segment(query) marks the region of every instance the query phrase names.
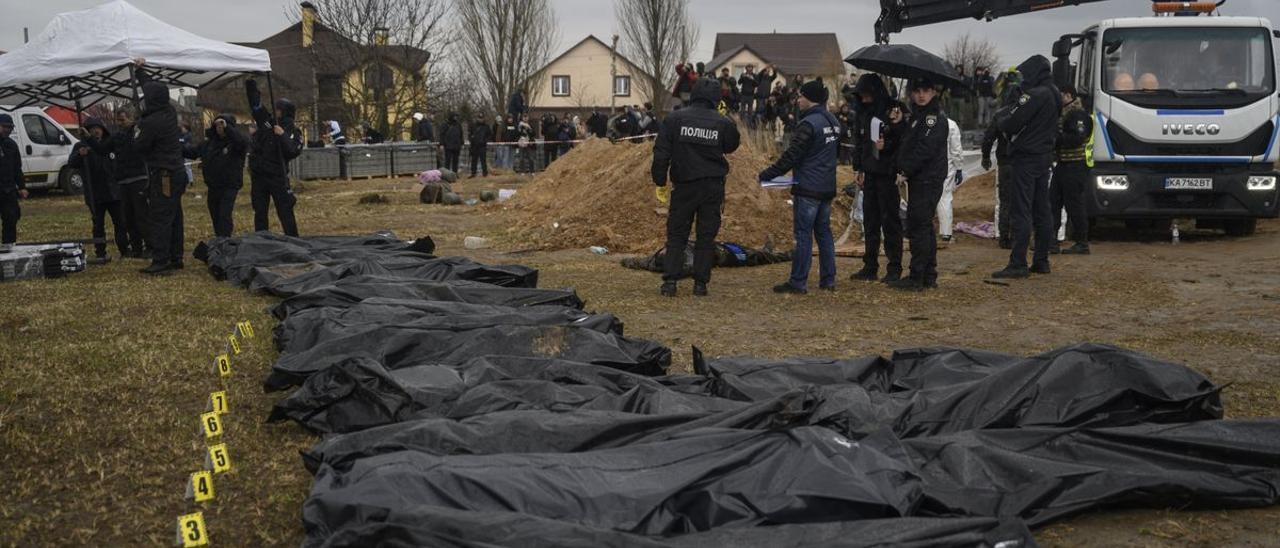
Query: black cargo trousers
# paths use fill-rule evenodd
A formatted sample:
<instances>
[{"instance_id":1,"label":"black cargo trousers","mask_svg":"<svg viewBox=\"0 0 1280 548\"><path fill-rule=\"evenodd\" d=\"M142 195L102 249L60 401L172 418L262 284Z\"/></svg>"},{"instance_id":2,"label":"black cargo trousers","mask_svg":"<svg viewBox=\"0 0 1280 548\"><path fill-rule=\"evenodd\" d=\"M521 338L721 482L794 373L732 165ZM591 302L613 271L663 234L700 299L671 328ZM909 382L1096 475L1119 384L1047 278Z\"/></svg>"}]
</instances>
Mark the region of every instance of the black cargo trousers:
<instances>
[{"instance_id":1,"label":"black cargo trousers","mask_svg":"<svg viewBox=\"0 0 1280 548\"><path fill-rule=\"evenodd\" d=\"M254 219L255 231L264 231L269 229L269 207L273 201L283 233L288 236L297 237L299 234L294 212L296 198L289 184L288 178L265 175L256 175L251 173L251 201L254 212Z\"/></svg>"},{"instance_id":2,"label":"black cargo trousers","mask_svg":"<svg viewBox=\"0 0 1280 548\"><path fill-rule=\"evenodd\" d=\"M706 283L710 280L712 267L715 260L716 240L721 224L721 216L725 195L725 178L708 178L678 183L674 183L667 220L667 236L663 278L664 282L674 282L679 279L684 265L687 242L695 221L697 225L694 252L693 277L695 282Z\"/></svg>"}]
</instances>

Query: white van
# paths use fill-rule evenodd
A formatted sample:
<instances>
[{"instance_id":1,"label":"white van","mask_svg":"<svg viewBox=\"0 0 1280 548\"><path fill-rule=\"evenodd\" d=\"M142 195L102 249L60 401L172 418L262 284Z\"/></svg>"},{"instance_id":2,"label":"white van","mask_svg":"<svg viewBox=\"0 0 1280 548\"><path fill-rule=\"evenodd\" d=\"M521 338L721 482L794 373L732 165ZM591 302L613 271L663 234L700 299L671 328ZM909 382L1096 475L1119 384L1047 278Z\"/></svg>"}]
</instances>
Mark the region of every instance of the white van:
<instances>
[{"instance_id":1,"label":"white van","mask_svg":"<svg viewBox=\"0 0 1280 548\"><path fill-rule=\"evenodd\" d=\"M25 107L16 109L6 106L0 106L0 112L8 113L13 118L15 126L11 136L22 153L24 181L29 190L57 189L73 194L80 194L83 190L83 181L79 173L67 166L72 147L78 141L39 107Z\"/></svg>"}]
</instances>

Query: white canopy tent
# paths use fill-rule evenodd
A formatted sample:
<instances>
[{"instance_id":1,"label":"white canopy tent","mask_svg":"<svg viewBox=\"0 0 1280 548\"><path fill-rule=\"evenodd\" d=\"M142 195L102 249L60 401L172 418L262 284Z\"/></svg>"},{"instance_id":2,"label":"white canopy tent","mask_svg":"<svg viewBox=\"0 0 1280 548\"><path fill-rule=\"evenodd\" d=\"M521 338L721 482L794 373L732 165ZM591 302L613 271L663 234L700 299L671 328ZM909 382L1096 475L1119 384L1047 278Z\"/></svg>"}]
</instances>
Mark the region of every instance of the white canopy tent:
<instances>
[{"instance_id":1,"label":"white canopy tent","mask_svg":"<svg viewBox=\"0 0 1280 548\"><path fill-rule=\"evenodd\" d=\"M20 49L0 56L0 104L19 106L48 103L78 110L108 98L133 100L137 97L132 75L134 59L143 58L150 76L173 87L200 88L231 73L271 73L268 51L207 39L160 21L123 0L113 0L93 8L60 14L31 42Z\"/></svg>"}]
</instances>

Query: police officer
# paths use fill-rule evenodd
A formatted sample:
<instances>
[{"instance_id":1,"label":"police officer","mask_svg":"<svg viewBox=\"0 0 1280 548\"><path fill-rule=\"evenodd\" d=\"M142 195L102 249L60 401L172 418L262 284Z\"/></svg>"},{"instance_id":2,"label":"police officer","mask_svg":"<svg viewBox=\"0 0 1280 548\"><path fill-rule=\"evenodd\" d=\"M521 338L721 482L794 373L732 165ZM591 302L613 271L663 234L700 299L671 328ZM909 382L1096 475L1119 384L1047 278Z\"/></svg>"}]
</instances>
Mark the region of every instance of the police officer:
<instances>
[{"instance_id":1,"label":"police officer","mask_svg":"<svg viewBox=\"0 0 1280 548\"><path fill-rule=\"evenodd\" d=\"M261 95L254 80L246 81L246 89L256 128L251 136L249 164L251 179L251 201L254 212L255 231L269 230L269 213L268 208L273 201L284 235L297 237L299 233L294 212L296 198L290 186L288 162L299 156L302 148L301 132L294 125L295 106L287 99L278 99L273 106L275 112L270 112L261 103Z\"/></svg>"},{"instance_id":2,"label":"police officer","mask_svg":"<svg viewBox=\"0 0 1280 548\"><path fill-rule=\"evenodd\" d=\"M1070 236L1074 243L1072 247L1060 252L1064 254L1090 254L1088 238L1088 221L1084 199L1084 194L1089 175L1088 154L1087 149L1092 139L1093 127L1092 117L1084 110L1073 86L1061 89L1063 107L1056 146L1056 164L1050 185L1050 194L1054 228L1061 226L1062 211L1065 206L1071 229ZM1059 253L1056 241L1050 248L1050 254Z\"/></svg>"},{"instance_id":3,"label":"police officer","mask_svg":"<svg viewBox=\"0 0 1280 548\"><path fill-rule=\"evenodd\" d=\"M0 223L3 227L0 239L0 252L7 252L17 240L17 227L21 214L19 199L25 199L29 196L24 181L21 153L15 141L10 136L14 128L14 122L10 114L0 114Z\"/></svg>"},{"instance_id":4,"label":"police officer","mask_svg":"<svg viewBox=\"0 0 1280 548\"><path fill-rule=\"evenodd\" d=\"M659 201L670 201L663 280L661 295L674 297L684 263L685 249L692 226L696 218L697 228L694 255L694 296L706 296L715 254L715 241L720 225L729 164L725 156L739 148L740 136L735 124L714 109L720 95L720 82L707 76L694 83L689 106L671 114L663 125L655 143L651 173ZM668 177L675 184L674 192L666 188Z\"/></svg>"},{"instance_id":5,"label":"police officer","mask_svg":"<svg viewBox=\"0 0 1280 548\"><path fill-rule=\"evenodd\" d=\"M147 167L149 212L149 231L152 241L152 263L140 272L155 275L182 268L184 251L184 222L181 198L190 182L187 177L182 151L177 113L171 103L168 86L159 81L151 80L142 67L145 61L138 59L136 73L143 92L144 109L137 124L137 133L133 143L134 150L141 155Z\"/></svg>"},{"instance_id":6,"label":"police officer","mask_svg":"<svg viewBox=\"0 0 1280 548\"><path fill-rule=\"evenodd\" d=\"M1013 174L1009 153L1010 144L994 120L985 130L981 149L983 170L990 170L992 166L991 155L993 147L996 156L997 176L997 208L996 212L999 247L1003 249L1012 249L1011 215ZM1003 119L1017 104L1017 100L1022 96L1020 78L1015 68L1002 74L997 86L1000 90L999 107L994 117L995 120Z\"/></svg>"},{"instance_id":7,"label":"police officer","mask_svg":"<svg viewBox=\"0 0 1280 548\"><path fill-rule=\"evenodd\" d=\"M814 80L800 86L797 103L801 111L790 144L779 160L759 174L759 180L771 180L789 171L793 172L793 226L796 239L796 247L793 255L791 275L787 282L774 286L773 292L803 294L807 292L806 285L812 259L811 246L816 237L819 250L820 289L834 291L836 276L834 241L830 225L831 202L836 195L836 170L839 141L842 129L835 116L826 109L828 93L821 81Z\"/></svg>"},{"instance_id":8,"label":"police officer","mask_svg":"<svg viewBox=\"0 0 1280 548\"><path fill-rule=\"evenodd\" d=\"M144 159L134 148L136 121L131 106L116 110L115 119L118 130L100 139L89 138L84 141L96 153L109 160L114 184L118 185L121 195L121 211L130 244L123 256L138 259L149 258L151 254L150 233L147 223L150 216L147 169Z\"/></svg>"},{"instance_id":9,"label":"police officer","mask_svg":"<svg viewBox=\"0 0 1280 548\"><path fill-rule=\"evenodd\" d=\"M896 169L894 158L898 143L890 134L888 112L891 99L879 75L864 74L850 91L859 100L854 128L852 159L853 167L857 174L857 182L864 192L863 205L865 248L863 268L852 276L853 280L877 281L882 231L885 255L888 261L886 275L881 281L887 283L899 280L902 272L903 230L899 213L900 194L896 181ZM873 124L877 125L878 135L873 135Z\"/></svg>"},{"instance_id":10,"label":"police officer","mask_svg":"<svg viewBox=\"0 0 1280 548\"><path fill-rule=\"evenodd\" d=\"M898 170L906 178L908 192L906 229L910 242L911 257L908 276L889 284L892 288L908 291L919 291L937 287L936 232L933 224L948 172L948 143L949 129L948 118L941 112L938 86L927 79L916 79L911 82L912 119L900 146L897 161Z\"/></svg>"},{"instance_id":11,"label":"police officer","mask_svg":"<svg viewBox=\"0 0 1280 548\"><path fill-rule=\"evenodd\" d=\"M219 237L230 237L234 231L233 212L237 195L243 185L243 174L246 156L249 146L249 139L236 128L236 120L233 115L224 113L217 117L206 131L206 139L197 147L188 147L185 152L188 157L201 159L204 180L208 188L207 205L215 235Z\"/></svg>"},{"instance_id":12,"label":"police officer","mask_svg":"<svg viewBox=\"0 0 1280 548\"><path fill-rule=\"evenodd\" d=\"M1017 104L1003 119L997 120L998 127L1010 140L1010 160L1013 176L1011 217L1013 237L1013 247L1008 264L1004 269L993 274L993 278L1028 278L1031 272L1046 274L1050 272L1049 251L1054 241L1056 228L1053 223L1048 184L1059 120L1062 98L1053 85L1050 62L1043 56L1035 55L1017 67L1022 76L1023 94L1017 99ZM1033 222L1036 248L1031 266L1027 267L1027 254Z\"/></svg>"},{"instance_id":13,"label":"police officer","mask_svg":"<svg viewBox=\"0 0 1280 548\"><path fill-rule=\"evenodd\" d=\"M129 248L129 240L122 213L121 198L121 190L112 171L113 163L109 157L95 152L91 143L103 141L110 138L110 134L103 121L95 117L87 117L82 125L85 131L84 139L75 144L67 165L80 171L85 180L86 191L84 197L92 215L92 233L94 240L95 260L99 263L105 263L110 260L105 239L105 219L109 216L111 220L116 244L122 258Z\"/></svg>"}]
</instances>

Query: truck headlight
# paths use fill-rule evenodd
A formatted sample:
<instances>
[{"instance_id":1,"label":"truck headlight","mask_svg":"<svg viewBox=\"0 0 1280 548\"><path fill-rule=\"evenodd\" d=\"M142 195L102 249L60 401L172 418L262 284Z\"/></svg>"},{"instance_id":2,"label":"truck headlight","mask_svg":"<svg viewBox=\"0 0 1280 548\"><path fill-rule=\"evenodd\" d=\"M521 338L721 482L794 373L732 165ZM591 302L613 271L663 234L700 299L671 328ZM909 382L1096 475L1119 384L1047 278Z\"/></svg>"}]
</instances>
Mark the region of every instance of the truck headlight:
<instances>
[{"instance_id":1,"label":"truck headlight","mask_svg":"<svg viewBox=\"0 0 1280 548\"><path fill-rule=\"evenodd\" d=\"M1277 177L1273 176L1250 176L1247 182L1247 189L1251 191L1270 191L1275 190Z\"/></svg>"},{"instance_id":2,"label":"truck headlight","mask_svg":"<svg viewBox=\"0 0 1280 548\"><path fill-rule=\"evenodd\" d=\"M1129 186L1129 182L1126 175L1106 175L1096 177L1097 188L1101 190L1127 190Z\"/></svg>"}]
</instances>

